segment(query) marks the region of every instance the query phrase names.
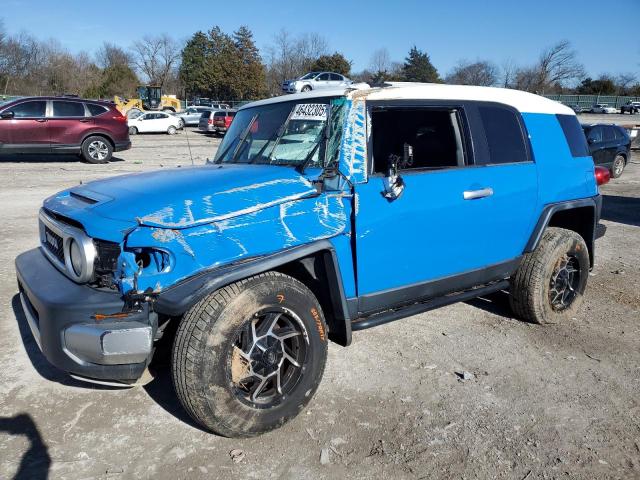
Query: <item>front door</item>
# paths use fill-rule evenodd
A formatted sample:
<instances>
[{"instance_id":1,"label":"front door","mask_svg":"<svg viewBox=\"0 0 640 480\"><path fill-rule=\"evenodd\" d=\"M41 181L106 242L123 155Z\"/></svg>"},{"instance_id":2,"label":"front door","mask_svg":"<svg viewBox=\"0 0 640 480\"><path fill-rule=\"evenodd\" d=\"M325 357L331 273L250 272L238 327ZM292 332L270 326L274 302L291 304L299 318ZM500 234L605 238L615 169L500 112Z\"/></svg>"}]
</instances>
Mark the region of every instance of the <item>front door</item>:
<instances>
[{"instance_id":1,"label":"front door","mask_svg":"<svg viewBox=\"0 0 640 480\"><path fill-rule=\"evenodd\" d=\"M360 312L367 312L418 298L441 294L445 290L480 284L496 275L500 276L522 254L531 230L537 195L537 178L535 166L530 158L523 126L518 113L507 108L471 105L414 107L374 106L370 111L372 121L373 173L366 184L357 185L358 210L356 224L357 280ZM402 193L396 200L384 197L384 172L390 155L402 156L400 174L405 186ZM406 145L411 145L412 157L405 156ZM484 126L476 132L473 124ZM471 142L471 131L476 134Z\"/></svg>"},{"instance_id":2,"label":"front door","mask_svg":"<svg viewBox=\"0 0 640 480\"><path fill-rule=\"evenodd\" d=\"M47 152L50 148L50 139L47 124L46 112L47 102L44 100L32 100L23 102L7 108L2 113L13 112L13 118L5 118L0 120L0 141L3 145L3 149L7 151L17 151L22 153L35 152Z\"/></svg>"}]
</instances>

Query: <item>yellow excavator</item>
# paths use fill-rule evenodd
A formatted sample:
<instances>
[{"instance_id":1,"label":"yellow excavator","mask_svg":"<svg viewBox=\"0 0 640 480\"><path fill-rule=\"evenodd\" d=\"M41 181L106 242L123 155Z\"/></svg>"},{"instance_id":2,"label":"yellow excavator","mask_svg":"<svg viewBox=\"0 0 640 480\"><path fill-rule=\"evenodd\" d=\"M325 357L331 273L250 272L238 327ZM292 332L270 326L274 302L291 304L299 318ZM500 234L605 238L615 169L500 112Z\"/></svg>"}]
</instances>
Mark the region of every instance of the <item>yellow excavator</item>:
<instances>
[{"instance_id":1,"label":"yellow excavator","mask_svg":"<svg viewBox=\"0 0 640 480\"><path fill-rule=\"evenodd\" d=\"M114 101L119 111L124 115L133 110L147 111L146 110L181 112L181 104L180 100L172 96L162 94L162 87L154 85L142 85L137 87L137 98L125 99L118 96L114 96Z\"/></svg>"}]
</instances>

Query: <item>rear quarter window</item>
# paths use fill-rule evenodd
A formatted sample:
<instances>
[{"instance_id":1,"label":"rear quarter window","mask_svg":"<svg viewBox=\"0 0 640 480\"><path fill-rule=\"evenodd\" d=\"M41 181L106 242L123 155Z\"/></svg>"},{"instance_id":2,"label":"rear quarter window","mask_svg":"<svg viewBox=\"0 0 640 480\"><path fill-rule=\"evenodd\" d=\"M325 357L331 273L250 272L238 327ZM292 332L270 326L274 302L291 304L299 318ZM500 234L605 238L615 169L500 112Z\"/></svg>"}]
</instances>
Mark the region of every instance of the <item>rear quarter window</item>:
<instances>
[{"instance_id":1,"label":"rear quarter window","mask_svg":"<svg viewBox=\"0 0 640 480\"><path fill-rule=\"evenodd\" d=\"M577 118L575 115L564 115L558 114L556 116L565 136L568 145L572 156L575 157L585 157L590 155L590 154L584 131Z\"/></svg>"},{"instance_id":2,"label":"rear quarter window","mask_svg":"<svg viewBox=\"0 0 640 480\"><path fill-rule=\"evenodd\" d=\"M102 114L108 111L108 108L101 105L93 104L86 104L91 116L97 116Z\"/></svg>"},{"instance_id":3,"label":"rear quarter window","mask_svg":"<svg viewBox=\"0 0 640 480\"><path fill-rule=\"evenodd\" d=\"M505 107L490 105L479 105L478 110L483 126L489 152L489 161L481 163L500 164L522 162L528 161L528 157L524 134L518 118L518 114L514 111Z\"/></svg>"}]
</instances>

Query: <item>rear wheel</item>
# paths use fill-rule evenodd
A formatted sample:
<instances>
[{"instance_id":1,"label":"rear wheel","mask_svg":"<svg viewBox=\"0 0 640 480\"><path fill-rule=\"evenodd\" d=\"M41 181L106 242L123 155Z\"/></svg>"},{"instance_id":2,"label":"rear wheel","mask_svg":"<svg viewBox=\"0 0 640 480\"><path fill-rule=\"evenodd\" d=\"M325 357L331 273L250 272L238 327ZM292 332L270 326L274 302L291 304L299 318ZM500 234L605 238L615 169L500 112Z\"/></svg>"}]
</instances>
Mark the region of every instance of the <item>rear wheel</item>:
<instances>
[{"instance_id":1,"label":"rear wheel","mask_svg":"<svg viewBox=\"0 0 640 480\"><path fill-rule=\"evenodd\" d=\"M230 437L247 437L257 435L279 427L297 415L310 400L318 386L324 370L327 353L326 326L321 308L313 293L302 283L281 273L269 272L227 286L208 296L189 310L179 325L174 342L172 358L172 376L176 392L183 406L196 421L211 431Z\"/></svg>"},{"instance_id":2,"label":"rear wheel","mask_svg":"<svg viewBox=\"0 0 640 480\"><path fill-rule=\"evenodd\" d=\"M312 90L311 86L307 85L305 85L301 90L301 92L308 92Z\"/></svg>"},{"instance_id":3,"label":"rear wheel","mask_svg":"<svg viewBox=\"0 0 640 480\"><path fill-rule=\"evenodd\" d=\"M136 135L138 133L138 129L137 128L132 126L133 127L129 127L129 135Z\"/></svg>"},{"instance_id":4,"label":"rear wheel","mask_svg":"<svg viewBox=\"0 0 640 480\"><path fill-rule=\"evenodd\" d=\"M87 162L96 164L101 163L106 163L111 159L113 151L113 147L109 141L103 137L97 136L89 136L83 143L81 147L82 157Z\"/></svg>"},{"instance_id":5,"label":"rear wheel","mask_svg":"<svg viewBox=\"0 0 640 480\"><path fill-rule=\"evenodd\" d=\"M621 155L617 155L614 160L611 170L611 176L614 178L619 178L622 174L625 168L626 162L625 163L625 158Z\"/></svg>"},{"instance_id":6,"label":"rear wheel","mask_svg":"<svg viewBox=\"0 0 640 480\"><path fill-rule=\"evenodd\" d=\"M559 323L568 319L575 315L581 304L587 281L589 269L589 256L586 245L582 237L573 231L549 226L545 232L541 241L534 251L525 255L517 272L511 279L510 302L512 309L516 315L526 320L541 324Z\"/></svg>"}]
</instances>

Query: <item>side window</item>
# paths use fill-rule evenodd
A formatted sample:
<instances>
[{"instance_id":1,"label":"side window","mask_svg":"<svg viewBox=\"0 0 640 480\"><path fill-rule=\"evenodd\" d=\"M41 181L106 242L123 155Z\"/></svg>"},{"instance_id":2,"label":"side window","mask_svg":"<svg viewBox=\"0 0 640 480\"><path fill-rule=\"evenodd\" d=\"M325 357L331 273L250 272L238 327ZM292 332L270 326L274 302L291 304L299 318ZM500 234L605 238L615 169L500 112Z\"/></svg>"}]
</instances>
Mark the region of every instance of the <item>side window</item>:
<instances>
[{"instance_id":1,"label":"side window","mask_svg":"<svg viewBox=\"0 0 640 480\"><path fill-rule=\"evenodd\" d=\"M330 79L333 81L343 81L343 77L341 75L333 73L330 74Z\"/></svg>"},{"instance_id":2,"label":"side window","mask_svg":"<svg viewBox=\"0 0 640 480\"><path fill-rule=\"evenodd\" d=\"M624 141L628 141L628 134L626 130L621 127L615 127L615 131L616 139Z\"/></svg>"},{"instance_id":3,"label":"side window","mask_svg":"<svg viewBox=\"0 0 640 480\"><path fill-rule=\"evenodd\" d=\"M412 108L381 108L372 110L372 128L374 173L383 173L387 171L391 155L404 158L406 150L408 160L401 170L427 169L437 169L464 166L465 160L458 110L449 108L410 107Z\"/></svg>"},{"instance_id":4,"label":"side window","mask_svg":"<svg viewBox=\"0 0 640 480\"><path fill-rule=\"evenodd\" d=\"M74 102L57 101L53 101L53 117L85 117L84 105L82 103Z\"/></svg>"},{"instance_id":5,"label":"side window","mask_svg":"<svg viewBox=\"0 0 640 480\"><path fill-rule=\"evenodd\" d=\"M109 110L105 107L100 105L94 104L86 104L87 107L92 117L93 116L97 116L102 114L108 111Z\"/></svg>"},{"instance_id":6,"label":"side window","mask_svg":"<svg viewBox=\"0 0 640 480\"><path fill-rule=\"evenodd\" d=\"M324 73L320 75L315 79L317 80L324 81L328 81L329 79L329 75L328 73Z\"/></svg>"},{"instance_id":7,"label":"side window","mask_svg":"<svg viewBox=\"0 0 640 480\"><path fill-rule=\"evenodd\" d=\"M615 140L615 136L613 127L608 126L603 128L604 132L604 141L610 142Z\"/></svg>"},{"instance_id":8,"label":"side window","mask_svg":"<svg viewBox=\"0 0 640 480\"><path fill-rule=\"evenodd\" d=\"M584 132L578 120L575 115L556 115L557 118L563 131L570 150L573 157L585 157L590 155Z\"/></svg>"},{"instance_id":9,"label":"side window","mask_svg":"<svg viewBox=\"0 0 640 480\"><path fill-rule=\"evenodd\" d=\"M14 118L29 118L44 117L46 112L46 101L29 101L14 106L7 109L14 112Z\"/></svg>"},{"instance_id":10,"label":"side window","mask_svg":"<svg viewBox=\"0 0 640 480\"><path fill-rule=\"evenodd\" d=\"M603 132L602 127L597 126L588 130L587 138L589 142L594 143L598 143L603 141Z\"/></svg>"},{"instance_id":11,"label":"side window","mask_svg":"<svg viewBox=\"0 0 640 480\"><path fill-rule=\"evenodd\" d=\"M479 105L478 110L484 129L489 155L488 161L479 161L478 163L502 164L506 163L523 162L528 160L525 138L516 112L505 107L489 105Z\"/></svg>"}]
</instances>

